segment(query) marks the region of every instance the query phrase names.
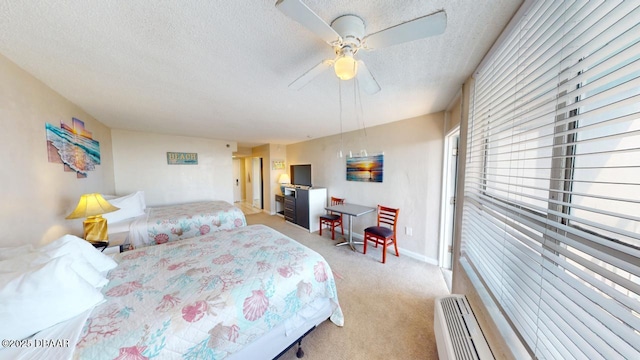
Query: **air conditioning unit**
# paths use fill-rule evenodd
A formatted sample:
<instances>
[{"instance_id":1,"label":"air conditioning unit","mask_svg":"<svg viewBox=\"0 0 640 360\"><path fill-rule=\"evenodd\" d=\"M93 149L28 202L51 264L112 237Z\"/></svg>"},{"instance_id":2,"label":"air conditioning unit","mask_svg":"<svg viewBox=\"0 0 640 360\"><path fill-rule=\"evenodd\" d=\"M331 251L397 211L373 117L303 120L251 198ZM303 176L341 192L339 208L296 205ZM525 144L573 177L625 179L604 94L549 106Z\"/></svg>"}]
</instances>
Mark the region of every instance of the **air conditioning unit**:
<instances>
[{"instance_id":1,"label":"air conditioning unit","mask_svg":"<svg viewBox=\"0 0 640 360\"><path fill-rule=\"evenodd\" d=\"M474 359L479 360L492 360L494 357L480 328L465 296L456 294L436 298L435 303L435 312L434 327L437 345L438 355L440 360L470 360Z\"/></svg>"}]
</instances>

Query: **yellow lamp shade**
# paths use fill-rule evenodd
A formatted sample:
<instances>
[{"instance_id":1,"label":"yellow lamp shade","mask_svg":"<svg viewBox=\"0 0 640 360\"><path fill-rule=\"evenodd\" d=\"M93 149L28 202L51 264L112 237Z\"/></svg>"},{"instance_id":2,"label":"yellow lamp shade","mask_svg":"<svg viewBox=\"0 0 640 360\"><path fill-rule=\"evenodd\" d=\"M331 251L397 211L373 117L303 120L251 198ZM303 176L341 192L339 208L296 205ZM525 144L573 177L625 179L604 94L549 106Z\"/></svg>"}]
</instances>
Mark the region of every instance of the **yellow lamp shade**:
<instances>
[{"instance_id":1,"label":"yellow lamp shade","mask_svg":"<svg viewBox=\"0 0 640 360\"><path fill-rule=\"evenodd\" d=\"M119 210L119 208L112 205L106 200L98 193L91 194L86 194L82 195L79 201L75 210L65 218L68 219L85 218L87 217L99 215Z\"/></svg>"},{"instance_id":2,"label":"yellow lamp shade","mask_svg":"<svg viewBox=\"0 0 640 360\"><path fill-rule=\"evenodd\" d=\"M68 219L87 218L83 223L84 227L84 239L91 242L104 242L108 240L107 229L107 221L100 215L119 210L119 208L112 205L97 193L87 194L82 195L75 210L65 218Z\"/></svg>"},{"instance_id":3,"label":"yellow lamp shade","mask_svg":"<svg viewBox=\"0 0 640 360\"><path fill-rule=\"evenodd\" d=\"M336 75L342 80L349 80L356 76L357 70L357 62L350 56L345 55L336 60L334 66L334 70Z\"/></svg>"},{"instance_id":4,"label":"yellow lamp shade","mask_svg":"<svg viewBox=\"0 0 640 360\"><path fill-rule=\"evenodd\" d=\"M278 183L283 184L289 184L291 180L290 179L289 175L285 173L284 173L279 176L279 178Z\"/></svg>"}]
</instances>

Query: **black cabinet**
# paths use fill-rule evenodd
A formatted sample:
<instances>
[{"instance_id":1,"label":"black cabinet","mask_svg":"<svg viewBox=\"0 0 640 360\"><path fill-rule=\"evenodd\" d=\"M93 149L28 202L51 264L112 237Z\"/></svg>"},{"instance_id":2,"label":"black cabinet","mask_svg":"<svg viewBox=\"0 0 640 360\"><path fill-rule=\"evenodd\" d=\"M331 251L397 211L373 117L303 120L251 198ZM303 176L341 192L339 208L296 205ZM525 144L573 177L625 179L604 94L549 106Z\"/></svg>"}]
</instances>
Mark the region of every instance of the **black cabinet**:
<instances>
[{"instance_id":1,"label":"black cabinet","mask_svg":"<svg viewBox=\"0 0 640 360\"><path fill-rule=\"evenodd\" d=\"M327 193L325 188L302 188L286 187L284 193L284 214L285 220L298 225L312 232L319 230L319 216L325 213L324 207L326 206L326 195Z\"/></svg>"},{"instance_id":2,"label":"black cabinet","mask_svg":"<svg viewBox=\"0 0 640 360\"><path fill-rule=\"evenodd\" d=\"M294 195L285 195L284 198L284 216L286 220L291 222L296 223L296 201L295 192Z\"/></svg>"},{"instance_id":3,"label":"black cabinet","mask_svg":"<svg viewBox=\"0 0 640 360\"><path fill-rule=\"evenodd\" d=\"M309 190L303 189L298 189L296 192L297 196L296 197L296 209L295 211L296 215L296 219L295 223L300 226L305 227L303 228L309 229Z\"/></svg>"}]
</instances>

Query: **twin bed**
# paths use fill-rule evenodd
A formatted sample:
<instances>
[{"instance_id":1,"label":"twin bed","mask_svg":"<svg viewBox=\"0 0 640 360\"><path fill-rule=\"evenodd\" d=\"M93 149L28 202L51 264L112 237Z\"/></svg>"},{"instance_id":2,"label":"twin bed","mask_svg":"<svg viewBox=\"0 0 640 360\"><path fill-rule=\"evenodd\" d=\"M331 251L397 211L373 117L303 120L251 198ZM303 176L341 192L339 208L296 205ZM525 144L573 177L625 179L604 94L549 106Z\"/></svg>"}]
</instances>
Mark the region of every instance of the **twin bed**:
<instances>
[{"instance_id":1,"label":"twin bed","mask_svg":"<svg viewBox=\"0 0 640 360\"><path fill-rule=\"evenodd\" d=\"M119 197L112 195L102 195L112 204L120 209L116 211L104 214L103 217L107 219L109 233L127 233L127 242L134 248L160 244L189 238L221 230L228 230L246 225L246 219L243 212L237 207L225 201L207 201L152 207L147 207L143 191L138 191L127 195Z\"/></svg>"},{"instance_id":2,"label":"twin bed","mask_svg":"<svg viewBox=\"0 0 640 360\"><path fill-rule=\"evenodd\" d=\"M34 335L34 339L43 337L71 339L72 346L59 358L116 359L174 358L187 359L224 359L275 358L316 326L328 319L340 327L344 321L331 268L322 256L292 239L264 225L247 226L243 216L241 220L224 210L225 215L218 217L220 226L201 235L184 238L193 228L204 226L202 218L196 219L182 233L182 238L175 237L154 246L142 246L113 256L117 265L106 274L108 283L99 289L105 300L90 310ZM64 352L64 348L49 349L44 353L42 348L0 349L0 358L18 356L30 357L29 350L51 355L53 350ZM149 225L147 233L160 231ZM167 221L174 226L181 222ZM152 212L147 218L155 218Z\"/></svg>"},{"instance_id":3,"label":"twin bed","mask_svg":"<svg viewBox=\"0 0 640 360\"><path fill-rule=\"evenodd\" d=\"M137 248L185 239L221 230L228 230L245 226L246 218L240 209L225 201L207 201L156 207L148 207L138 216L114 222L109 221L109 233L128 232L129 244Z\"/></svg>"},{"instance_id":4,"label":"twin bed","mask_svg":"<svg viewBox=\"0 0 640 360\"><path fill-rule=\"evenodd\" d=\"M108 273L109 283L102 289L107 301L94 309L77 341L76 356L80 358L101 359L112 359L124 354L163 358L176 357L187 359L221 359L233 355L237 358L273 358L310 328L329 318L338 325L344 324L330 267L320 255L278 232L263 225L253 225L229 231L221 231L181 241L124 252L116 256L118 267ZM274 351L266 356L264 348L258 344L246 350L249 345L265 337L265 344L278 343Z\"/></svg>"}]
</instances>

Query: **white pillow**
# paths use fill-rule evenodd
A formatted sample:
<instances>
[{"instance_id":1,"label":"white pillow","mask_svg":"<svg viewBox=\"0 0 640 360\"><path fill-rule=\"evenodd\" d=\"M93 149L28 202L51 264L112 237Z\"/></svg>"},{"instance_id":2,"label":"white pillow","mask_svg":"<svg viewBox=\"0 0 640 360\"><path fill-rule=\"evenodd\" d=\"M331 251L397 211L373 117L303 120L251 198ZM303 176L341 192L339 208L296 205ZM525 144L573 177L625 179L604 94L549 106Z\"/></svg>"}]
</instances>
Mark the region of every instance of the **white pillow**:
<instances>
[{"instance_id":1,"label":"white pillow","mask_svg":"<svg viewBox=\"0 0 640 360\"><path fill-rule=\"evenodd\" d=\"M48 327L69 319L90 309L105 299L100 291L88 283L73 270L71 265L72 261L67 257L60 257L24 272L17 272L5 274L0 274L0 325L0 339L22 339Z\"/></svg>"},{"instance_id":2,"label":"white pillow","mask_svg":"<svg viewBox=\"0 0 640 360\"><path fill-rule=\"evenodd\" d=\"M31 244L28 244L19 246L16 247L0 248L0 260L4 260L13 258L17 256L31 252L33 249L33 245Z\"/></svg>"},{"instance_id":3,"label":"white pillow","mask_svg":"<svg viewBox=\"0 0 640 360\"><path fill-rule=\"evenodd\" d=\"M51 258L55 258L60 257L65 254L71 253L76 257L80 257L84 259L101 273L106 272L116 267L117 263L110 257L101 252L88 242L76 236L67 234L49 244L36 249L35 251L46 254Z\"/></svg>"},{"instance_id":4,"label":"white pillow","mask_svg":"<svg viewBox=\"0 0 640 360\"><path fill-rule=\"evenodd\" d=\"M31 252L9 259L0 261L0 274L16 272L26 272L33 268L46 263L52 260L51 256L45 253L37 252ZM67 257L71 262L71 266L74 271L94 287L100 288L108 283L108 279L104 276L84 258L78 252L62 254L60 257Z\"/></svg>"},{"instance_id":5,"label":"white pillow","mask_svg":"<svg viewBox=\"0 0 640 360\"><path fill-rule=\"evenodd\" d=\"M114 223L138 216L143 215L146 208L146 204L144 198L144 191L137 191L137 192L121 197L108 200L113 206L120 208L119 210L101 215L110 223Z\"/></svg>"}]
</instances>

